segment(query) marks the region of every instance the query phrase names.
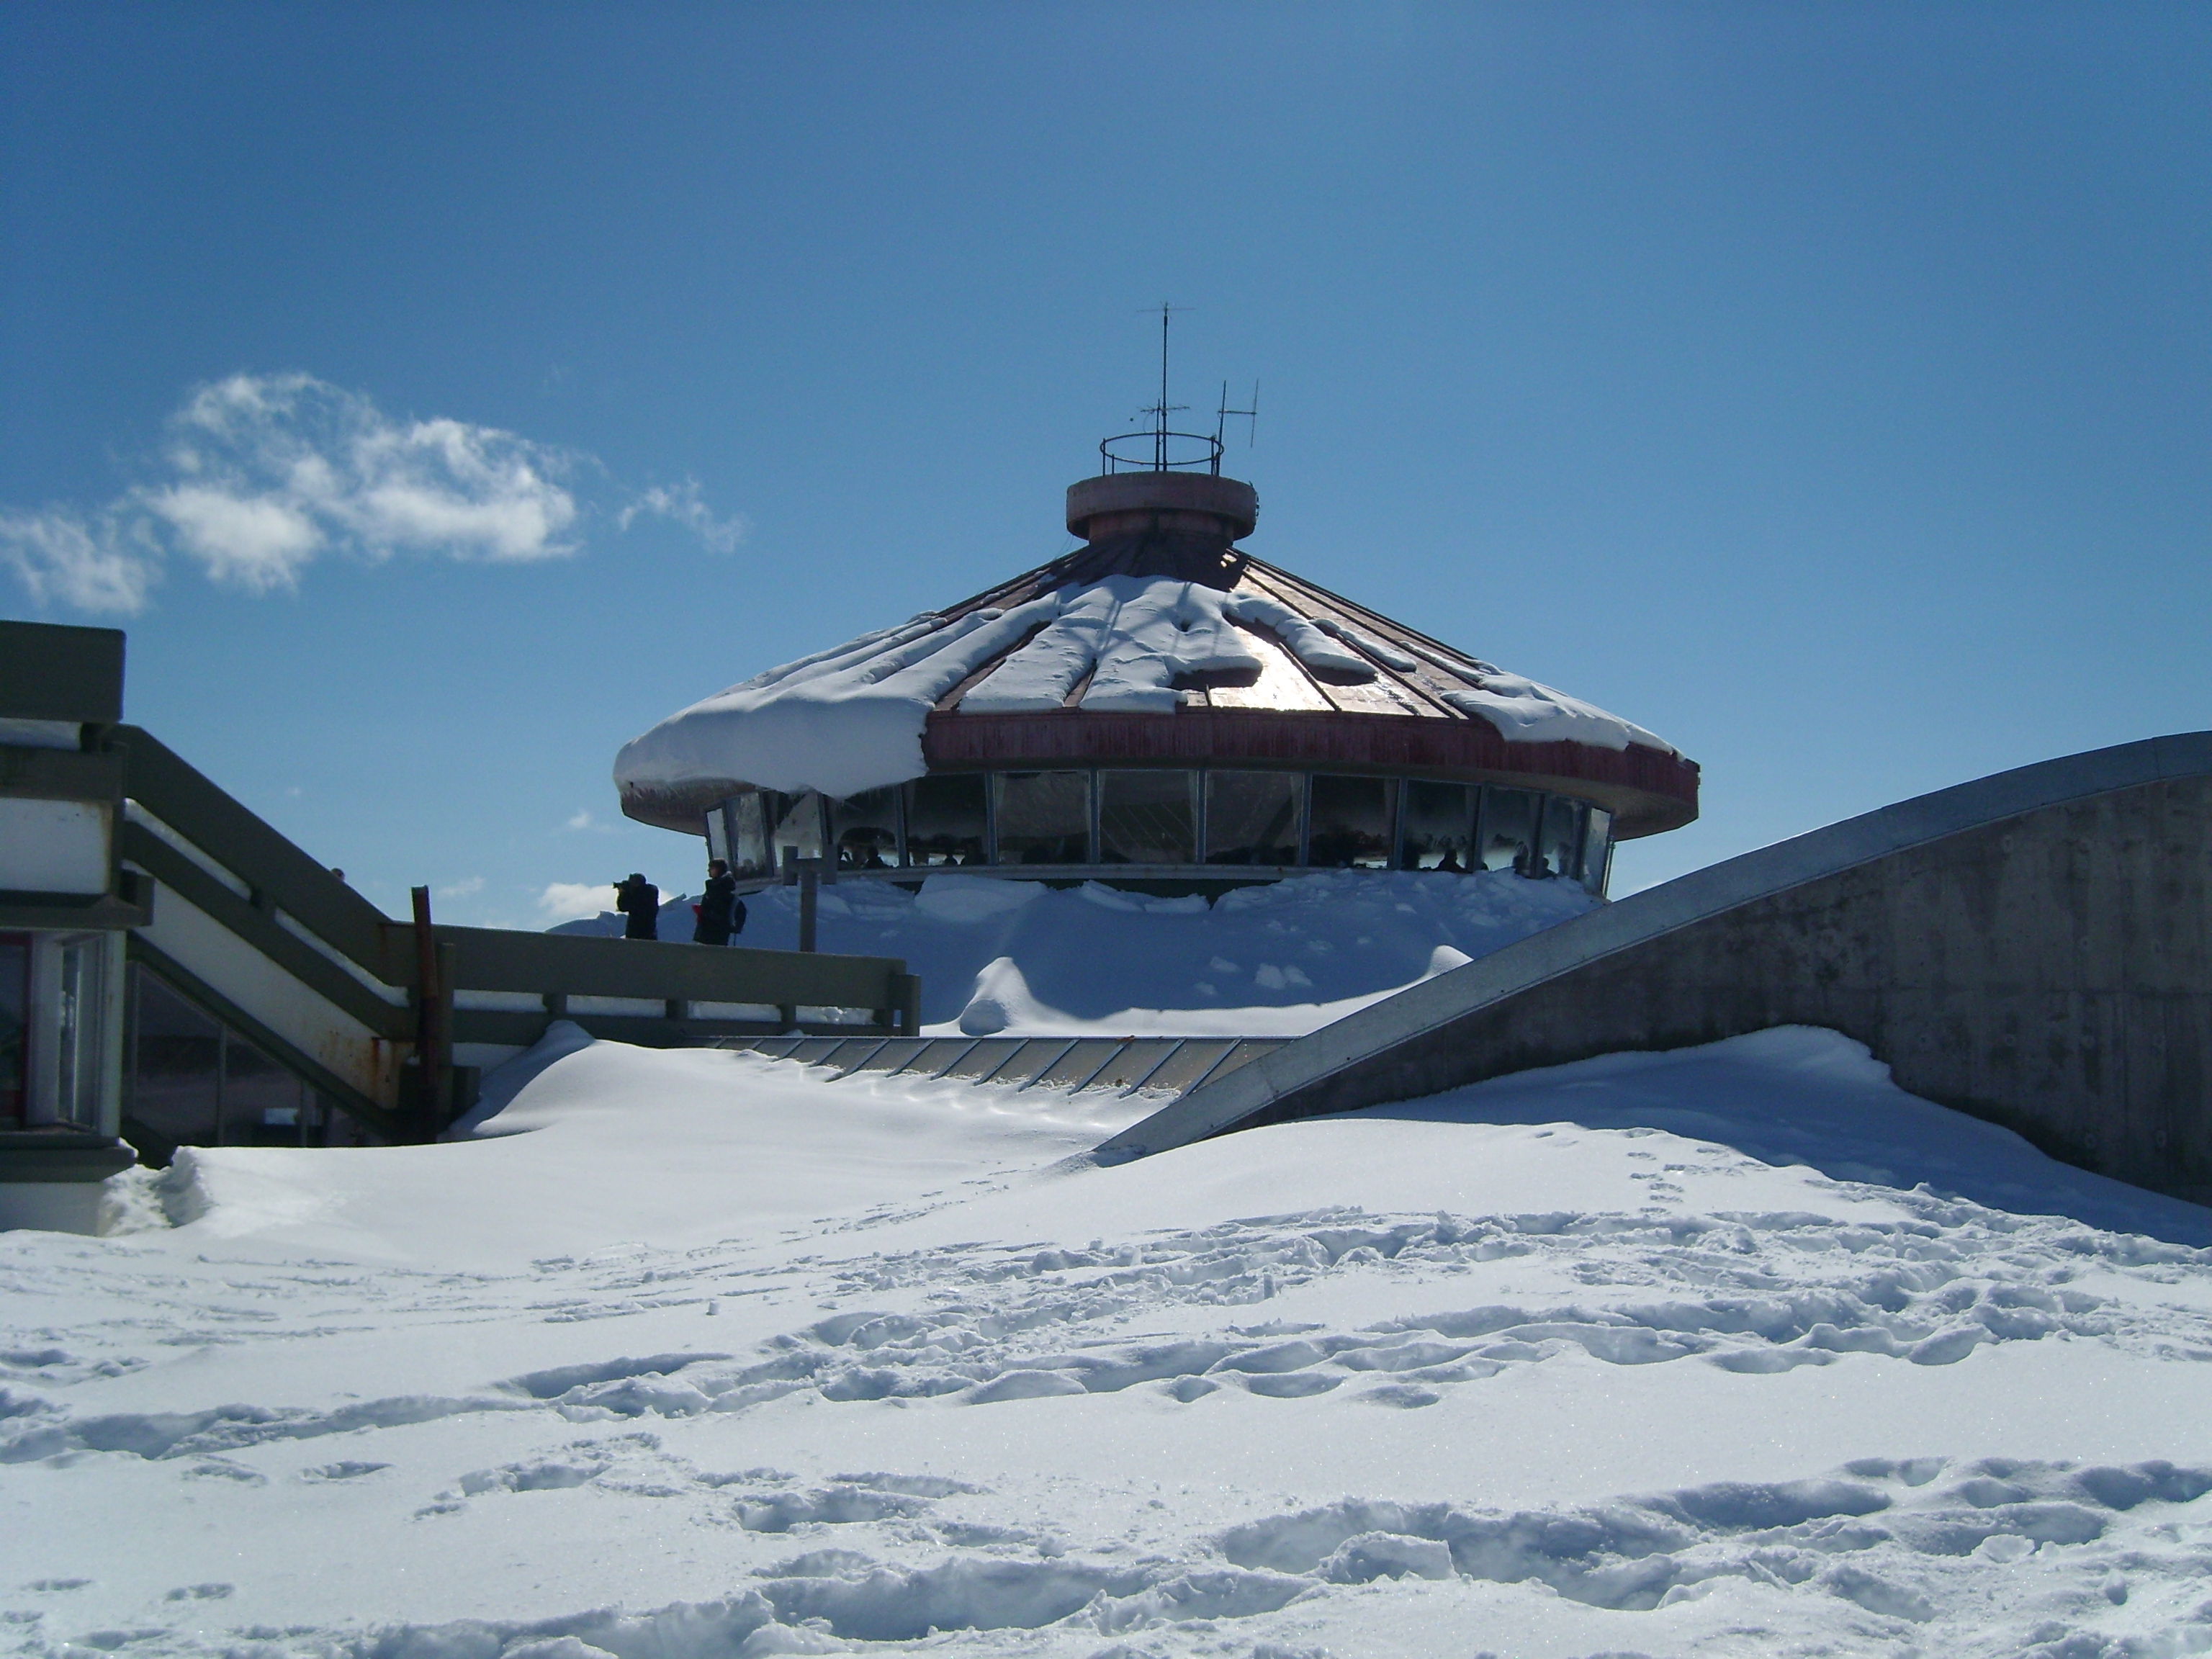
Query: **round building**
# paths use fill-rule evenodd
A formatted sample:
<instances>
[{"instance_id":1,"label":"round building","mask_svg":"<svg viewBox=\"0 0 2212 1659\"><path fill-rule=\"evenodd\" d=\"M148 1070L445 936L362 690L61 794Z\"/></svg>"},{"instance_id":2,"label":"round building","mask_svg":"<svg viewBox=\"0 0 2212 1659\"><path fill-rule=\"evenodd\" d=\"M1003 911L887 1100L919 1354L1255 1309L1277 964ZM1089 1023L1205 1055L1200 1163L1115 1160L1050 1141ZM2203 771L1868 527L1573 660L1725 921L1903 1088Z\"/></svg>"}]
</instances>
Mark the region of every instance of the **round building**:
<instances>
[{"instance_id":1,"label":"round building","mask_svg":"<svg viewBox=\"0 0 2212 1659\"><path fill-rule=\"evenodd\" d=\"M1697 816L1698 768L1660 738L1619 717L1474 657L1253 556L1238 544L1255 530L1259 502L1251 485L1218 474L1218 441L1198 470L1116 467L1069 488L1066 527L1084 545L960 603L777 666L679 712L623 747L614 767L623 811L636 820L699 836L751 886L770 879L788 857L834 856L839 877L915 880L933 870L1025 879L1098 880L1156 891L1201 891L1329 867L1469 872L1502 869L1577 881L1602 895L1615 842L1677 828Z\"/></svg>"}]
</instances>

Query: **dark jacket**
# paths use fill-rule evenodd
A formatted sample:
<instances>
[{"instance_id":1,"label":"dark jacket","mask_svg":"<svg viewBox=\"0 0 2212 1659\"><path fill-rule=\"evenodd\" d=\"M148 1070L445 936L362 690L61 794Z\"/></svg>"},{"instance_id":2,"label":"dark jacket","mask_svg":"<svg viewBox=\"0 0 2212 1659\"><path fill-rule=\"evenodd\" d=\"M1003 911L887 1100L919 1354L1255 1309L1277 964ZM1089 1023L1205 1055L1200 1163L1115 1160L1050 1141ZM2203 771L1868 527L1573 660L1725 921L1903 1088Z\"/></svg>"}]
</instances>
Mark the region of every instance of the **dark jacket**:
<instances>
[{"instance_id":1,"label":"dark jacket","mask_svg":"<svg viewBox=\"0 0 2212 1659\"><path fill-rule=\"evenodd\" d=\"M617 909L628 916L624 937L635 939L657 939L659 890L653 883L641 880L626 880L616 885Z\"/></svg>"},{"instance_id":2,"label":"dark jacket","mask_svg":"<svg viewBox=\"0 0 2212 1659\"><path fill-rule=\"evenodd\" d=\"M735 878L727 874L708 878L699 905L694 943L725 946L738 925Z\"/></svg>"}]
</instances>

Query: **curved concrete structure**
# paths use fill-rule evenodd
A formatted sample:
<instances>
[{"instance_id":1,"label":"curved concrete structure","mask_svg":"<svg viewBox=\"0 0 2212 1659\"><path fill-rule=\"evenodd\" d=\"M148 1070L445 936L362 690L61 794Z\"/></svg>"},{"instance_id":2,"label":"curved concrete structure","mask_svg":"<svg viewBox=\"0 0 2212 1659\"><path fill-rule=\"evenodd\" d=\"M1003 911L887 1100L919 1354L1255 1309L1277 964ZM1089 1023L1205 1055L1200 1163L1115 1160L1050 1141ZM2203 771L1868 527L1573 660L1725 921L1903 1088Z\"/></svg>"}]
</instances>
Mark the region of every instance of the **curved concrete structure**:
<instances>
[{"instance_id":1,"label":"curved concrete structure","mask_svg":"<svg viewBox=\"0 0 2212 1659\"><path fill-rule=\"evenodd\" d=\"M1996 775L1845 821L1650 889L1410 989L1204 1085L1100 1146L1102 1158L1139 1157L1236 1128L1421 1097L1494 1076L1623 1050L1675 1048L1792 1023L1831 1027L1865 1042L1911 1092L2012 1127L2057 1157L2113 1176L2203 1202L2212 1191L2212 732L2131 743Z\"/></svg>"}]
</instances>

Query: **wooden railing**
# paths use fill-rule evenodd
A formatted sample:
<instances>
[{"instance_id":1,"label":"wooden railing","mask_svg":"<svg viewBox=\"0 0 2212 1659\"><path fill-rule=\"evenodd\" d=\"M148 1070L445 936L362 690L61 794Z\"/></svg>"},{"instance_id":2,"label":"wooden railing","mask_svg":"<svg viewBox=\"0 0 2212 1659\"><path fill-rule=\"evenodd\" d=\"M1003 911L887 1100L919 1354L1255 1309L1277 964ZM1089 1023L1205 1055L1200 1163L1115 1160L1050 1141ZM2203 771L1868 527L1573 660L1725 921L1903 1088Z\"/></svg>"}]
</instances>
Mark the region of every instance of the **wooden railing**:
<instances>
[{"instance_id":1,"label":"wooden railing","mask_svg":"<svg viewBox=\"0 0 2212 1659\"><path fill-rule=\"evenodd\" d=\"M411 1047L428 1028L449 1062L452 1044L527 1045L556 1018L572 1018L592 1034L656 1045L781 1031L917 1033L921 982L896 959L432 925L428 953L415 924L394 921L142 728L122 726L112 739L124 758L123 793L159 824L125 823L121 853L380 1037ZM269 1033L256 1036L308 1075L322 1070ZM368 1117L407 1103L343 1097L339 1102ZM530 997L537 1006L484 1006ZM189 852L172 844L161 827L189 844Z\"/></svg>"}]
</instances>

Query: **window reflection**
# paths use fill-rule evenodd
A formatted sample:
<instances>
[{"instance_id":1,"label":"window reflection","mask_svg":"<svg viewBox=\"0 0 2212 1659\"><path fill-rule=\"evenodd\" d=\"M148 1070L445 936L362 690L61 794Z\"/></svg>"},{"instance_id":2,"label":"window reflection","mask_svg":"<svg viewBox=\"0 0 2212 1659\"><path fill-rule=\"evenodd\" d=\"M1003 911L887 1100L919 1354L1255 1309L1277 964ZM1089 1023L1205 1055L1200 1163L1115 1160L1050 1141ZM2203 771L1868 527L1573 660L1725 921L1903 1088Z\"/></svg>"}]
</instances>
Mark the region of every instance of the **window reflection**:
<instances>
[{"instance_id":1,"label":"window reflection","mask_svg":"<svg viewBox=\"0 0 2212 1659\"><path fill-rule=\"evenodd\" d=\"M202 1011L141 966L131 969L131 1031L125 1050L124 1130L128 1139L151 1159L162 1163L181 1145L305 1146L323 1144L328 1115L317 1091L246 1038Z\"/></svg>"},{"instance_id":2,"label":"window reflection","mask_svg":"<svg viewBox=\"0 0 2212 1659\"><path fill-rule=\"evenodd\" d=\"M20 1127L24 1121L27 1104L29 994L31 943L28 934L0 934L0 1127Z\"/></svg>"},{"instance_id":3,"label":"window reflection","mask_svg":"<svg viewBox=\"0 0 2212 1659\"><path fill-rule=\"evenodd\" d=\"M100 1066L105 1005L105 942L94 936L48 937L55 958L51 981L54 998L53 1018L46 1028L56 1049L50 1078L54 1092L52 1106L54 1121L88 1129L97 1128L100 1116Z\"/></svg>"},{"instance_id":4,"label":"window reflection","mask_svg":"<svg viewBox=\"0 0 2212 1659\"><path fill-rule=\"evenodd\" d=\"M763 797L758 792L746 792L726 804L732 872L740 878L764 877L773 873L768 836L769 829Z\"/></svg>"},{"instance_id":5,"label":"window reflection","mask_svg":"<svg viewBox=\"0 0 2212 1659\"><path fill-rule=\"evenodd\" d=\"M871 790L845 799L830 799L827 803L839 869L883 869L896 866L899 861L897 824L898 792L895 787Z\"/></svg>"},{"instance_id":6,"label":"window reflection","mask_svg":"<svg viewBox=\"0 0 2212 1659\"><path fill-rule=\"evenodd\" d=\"M1224 865L1295 866L1299 863L1300 817L1305 779L1302 774L1273 771L1210 770L1206 775L1206 863Z\"/></svg>"},{"instance_id":7,"label":"window reflection","mask_svg":"<svg viewBox=\"0 0 2212 1659\"><path fill-rule=\"evenodd\" d=\"M1610 833L1612 814L1601 809L1593 807L1587 809L1587 824L1580 875L1583 884L1593 896L1604 896L1612 849Z\"/></svg>"},{"instance_id":8,"label":"window reflection","mask_svg":"<svg viewBox=\"0 0 2212 1659\"><path fill-rule=\"evenodd\" d=\"M983 864L987 815L985 776L981 774L950 774L921 777L903 785L907 863L911 867L939 867Z\"/></svg>"},{"instance_id":9,"label":"window reflection","mask_svg":"<svg viewBox=\"0 0 2212 1659\"><path fill-rule=\"evenodd\" d=\"M1196 836L1195 776L1188 771L1161 769L1102 770L1099 775L1099 862L1188 865L1194 861Z\"/></svg>"},{"instance_id":10,"label":"window reflection","mask_svg":"<svg viewBox=\"0 0 2212 1659\"><path fill-rule=\"evenodd\" d=\"M1532 873L1540 876L1574 878L1577 874L1579 835L1578 803L1562 796L1547 796L1538 850L1538 865Z\"/></svg>"},{"instance_id":11,"label":"window reflection","mask_svg":"<svg viewBox=\"0 0 2212 1659\"><path fill-rule=\"evenodd\" d=\"M992 775L994 787L994 817L997 862L1003 865L1089 863L1090 774L1081 771L1004 772Z\"/></svg>"},{"instance_id":12,"label":"window reflection","mask_svg":"<svg viewBox=\"0 0 2212 1659\"><path fill-rule=\"evenodd\" d=\"M1486 786L1483 792L1481 824L1481 867L1486 870L1509 869L1523 875L1533 873L1538 831L1539 796L1531 792Z\"/></svg>"},{"instance_id":13,"label":"window reflection","mask_svg":"<svg viewBox=\"0 0 2212 1659\"><path fill-rule=\"evenodd\" d=\"M822 857L823 835L823 798L811 790L791 795L763 790L764 811L775 823L769 840L773 867L780 868L787 848L791 856L805 859Z\"/></svg>"},{"instance_id":14,"label":"window reflection","mask_svg":"<svg viewBox=\"0 0 2212 1659\"><path fill-rule=\"evenodd\" d=\"M1389 865L1392 844L1392 779L1318 775L1312 777L1308 863L1319 867L1386 868Z\"/></svg>"},{"instance_id":15,"label":"window reflection","mask_svg":"<svg viewBox=\"0 0 2212 1659\"><path fill-rule=\"evenodd\" d=\"M773 876L779 846L808 855L827 840L842 871L951 868L993 861L1002 866L1133 865L1399 868L1453 873L1499 871L1576 880L1602 897L1611 858L1612 815L1573 798L1531 790L1421 778L1397 779L1272 770L1122 767L935 775L841 799L748 790L709 813L710 848L726 845L739 878ZM0 966L0 1006L7 969Z\"/></svg>"},{"instance_id":16,"label":"window reflection","mask_svg":"<svg viewBox=\"0 0 2212 1659\"><path fill-rule=\"evenodd\" d=\"M1474 865L1473 842L1477 789L1474 786L1415 780L1404 786L1401 868L1464 873Z\"/></svg>"},{"instance_id":17,"label":"window reflection","mask_svg":"<svg viewBox=\"0 0 2212 1659\"><path fill-rule=\"evenodd\" d=\"M225 1030L220 1101L221 1139L224 1144L274 1146L302 1144L302 1135L312 1110L312 1096L296 1077L235 1032Z\"/></svg>"},{"instance_id":18,"label":"window reflection","mask_svg":"<svg viewBox=\"0 0 2212 1659\"><path fill-rule=\"evenodd\" d=\"M142 969L134 971L136 1016L125 1127L141 1150L161 1160L179 1144L215 1144L219 1134L222 1029L216 1022L180 998L165 984Z\"/></svg>"}]
</instances>

